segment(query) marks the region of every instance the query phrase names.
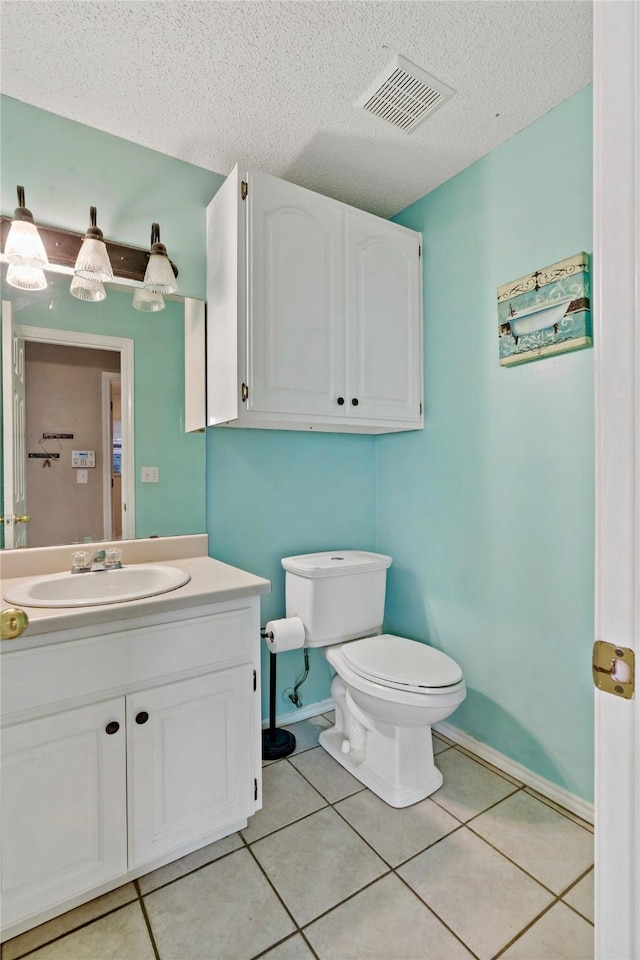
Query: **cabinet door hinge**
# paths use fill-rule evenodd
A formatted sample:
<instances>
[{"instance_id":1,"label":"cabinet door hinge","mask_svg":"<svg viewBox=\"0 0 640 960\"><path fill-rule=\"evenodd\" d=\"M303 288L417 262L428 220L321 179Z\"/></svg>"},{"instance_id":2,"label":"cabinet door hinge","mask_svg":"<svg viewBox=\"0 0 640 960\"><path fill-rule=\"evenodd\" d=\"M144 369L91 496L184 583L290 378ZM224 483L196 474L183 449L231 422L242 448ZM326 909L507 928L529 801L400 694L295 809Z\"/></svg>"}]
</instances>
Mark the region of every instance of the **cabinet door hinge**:
<instances>
[{"instance_id":1,"label":"cabinet door hinge","mask_svg":"<svg viewBox=\"0 0 640 960\"><path fill-rule=\"evenodd\" d=\"M421 416L423 412L423 405L421 402L419 406L419 412Z\"/></svg>"},{"instance_id":2,"label":"cabinet door hinge","mask_svg":"<svg viewBox=\"0 0 640 960\"><path fill-rule=\"evenodd\" d=\"M246 200L248 193L248 184L244 179L241 183L241 198L243 201Z\"/></svg>"},{"instance_id":3,"label":"cabinet door hinge","mask_svg":"<svg viewBox=\"0 0 640 960\"><path fill-rule=\"evenodd\" d=\"M253 671L253 691L255 692L257 689L257 673L255 669Z\"/></svg>"},{"instance_id":4,"label":"cabinet door hinge","mask_svg":"<svg viewBox=\"0 0 640 960\"><path fill-rule=\"evenodd\" d=\"M256 800L257 802L258 796L258 784L257 779L254 779L254 800Z\"/></svg>"},{"instance_id":5,"label":"cabinet door hinge","mask_svg":"<svg viewBox=\"0 0 640 960\"><path fill-rule=\"evenodd\" d=\"M241 390L241 398L242 402L246 402L248 400L249 394L249 390L248 386L244 383L242 383Z\"/></svg>"},{"instance_id":6,"label":"cabinet door hinge","mask_svg":"<svg viewBox=\"0 0 640 960\"><path fill-rule=\"evenodd\" d=\"M422 253L422 248L420 244L419 246L419 257L421 257Z\"/></svg>"}]
</instances>

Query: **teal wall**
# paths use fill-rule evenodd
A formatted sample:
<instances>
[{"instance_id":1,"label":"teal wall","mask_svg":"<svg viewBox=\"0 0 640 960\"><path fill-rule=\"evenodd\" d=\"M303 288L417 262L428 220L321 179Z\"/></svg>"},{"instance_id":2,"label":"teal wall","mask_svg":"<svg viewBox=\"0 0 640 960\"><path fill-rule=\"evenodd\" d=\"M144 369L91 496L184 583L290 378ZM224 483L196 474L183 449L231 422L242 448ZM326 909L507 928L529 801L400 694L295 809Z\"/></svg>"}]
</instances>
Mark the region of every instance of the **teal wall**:
<instances>
[{"instance_id":1,"label":"teal wall","mask_svg":"<svg viewBox=\"0 0 640 960\"><path fill-rule=\"evenodd\" d=\"M509 369L498 367L496 286L591 246L591 98L586 89L398 216L398 221L424 232L425 332L425 431L377 438L220 428L207 430L206 516L212 555L271 579L274 591L262 601L262 621L285 614L282 556L319 549L375 547L394 556L389 578L386 628L442 646L461 663L470 686L467 700L452 719L464 730L584 798L591 798L592 742L592 696L588 667L593 628L593 415L591 350L576 352ZM25 184L28 203L40 221L80 230L93 203L106 236L146 246L151 220L158 219L172 259L179 264L181 293L205 297L205 207L222 181L222 176L2 97L2 213L13 211L16 183ZM300 692L305 705L329 697L329 676L324 660L312 653L312 675ZM282 696L302 667L298 651L279 657L278 710L289 709ZM163 389L163 362L150 345L145 379Z\"/></svg>"},{"instance_id":2,"label":"teal wall","mask_svg":"<svg viewBox=\"0 0 640 960\"><path fill-rule=\"evenodd\" d=\"M399 215L397 221L424 234L425 430L377 438L377 548L395 557L388 581L386 629L426 640L449 653L463 666L469 696L450 722L541 775L587 799L592 797L593 729L590 651L593 637L594 523L593 353L587 349L508 369L498 365L496 286L592 246L591 181L591 90L587 88Z\"/></svg>"}]
</instances>

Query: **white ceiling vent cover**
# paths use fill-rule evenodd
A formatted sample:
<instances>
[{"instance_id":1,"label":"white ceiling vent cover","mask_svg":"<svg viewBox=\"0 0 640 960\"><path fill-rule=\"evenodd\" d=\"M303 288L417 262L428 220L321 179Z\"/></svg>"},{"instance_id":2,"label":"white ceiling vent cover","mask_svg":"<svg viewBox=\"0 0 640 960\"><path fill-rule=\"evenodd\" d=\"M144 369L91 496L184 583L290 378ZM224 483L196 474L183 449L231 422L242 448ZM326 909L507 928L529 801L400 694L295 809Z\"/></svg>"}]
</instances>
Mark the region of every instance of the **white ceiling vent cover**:
<instances>
[{"instance_id":1,"label":"white ceiling vent cover","mask_svg":"<svg viewBox=\"0 0 640 960\"><path fill-rule=\"evenodd\" d=\"M396 55L374 82L357 101L354 105L381 118L410 134L421 123L456 92L402 56Z\"/></svg>"}]
</instances>

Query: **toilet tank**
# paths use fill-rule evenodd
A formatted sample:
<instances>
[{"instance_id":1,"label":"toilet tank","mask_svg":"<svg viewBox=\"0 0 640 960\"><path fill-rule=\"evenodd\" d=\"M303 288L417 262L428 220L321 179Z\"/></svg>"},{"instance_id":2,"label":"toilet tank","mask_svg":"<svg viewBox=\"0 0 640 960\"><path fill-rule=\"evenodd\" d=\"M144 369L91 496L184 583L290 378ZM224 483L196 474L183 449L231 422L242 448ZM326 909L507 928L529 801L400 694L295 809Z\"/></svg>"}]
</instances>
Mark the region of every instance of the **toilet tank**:
<instances>
[{"instance_id":1,"label":"toilet tank","mask_svg":"<svg viewBox=\"0 0 640 960\"><path fill-rule=\"evenodd\" d=\"M298 616L305 623L305 644L312 647L325 646L380 632L383 623L386 583L386 572L393 558L382 554L347 550L301 555L281 559L285 572L286 616Z\"/></svg>"}]
</instances>

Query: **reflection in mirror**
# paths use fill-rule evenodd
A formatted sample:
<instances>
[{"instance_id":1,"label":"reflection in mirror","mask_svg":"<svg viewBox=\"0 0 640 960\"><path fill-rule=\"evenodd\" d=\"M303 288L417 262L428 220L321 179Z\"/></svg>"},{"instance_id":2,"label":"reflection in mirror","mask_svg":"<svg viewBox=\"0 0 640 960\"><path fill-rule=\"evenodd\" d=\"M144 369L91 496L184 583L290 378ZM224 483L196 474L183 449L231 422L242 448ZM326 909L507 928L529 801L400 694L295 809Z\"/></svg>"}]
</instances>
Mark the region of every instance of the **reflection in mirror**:
<instances>
[{"instance_id":1,"label":"reflection in mirror","mask_svg":"<svg viewBox=\"0 0 640 960\"><path fill-rule=\"evenodd\" d=\"M167 299L164 311L144 314L132 308L133 285L125 282L108 285L106 301L88 304L69 296L70 276L48 272L48 289L38 292L19 291L3 282L3 461L3 546L40 546L127 538L202 533L205 529L205 454L203 433L185 433L185 382L184 359L185 307L199 303L178 298ZM11 369L22 367L24 397L19 398ZM23 340L22 349L11 342Z\"/></svg>"}]
</instances>

